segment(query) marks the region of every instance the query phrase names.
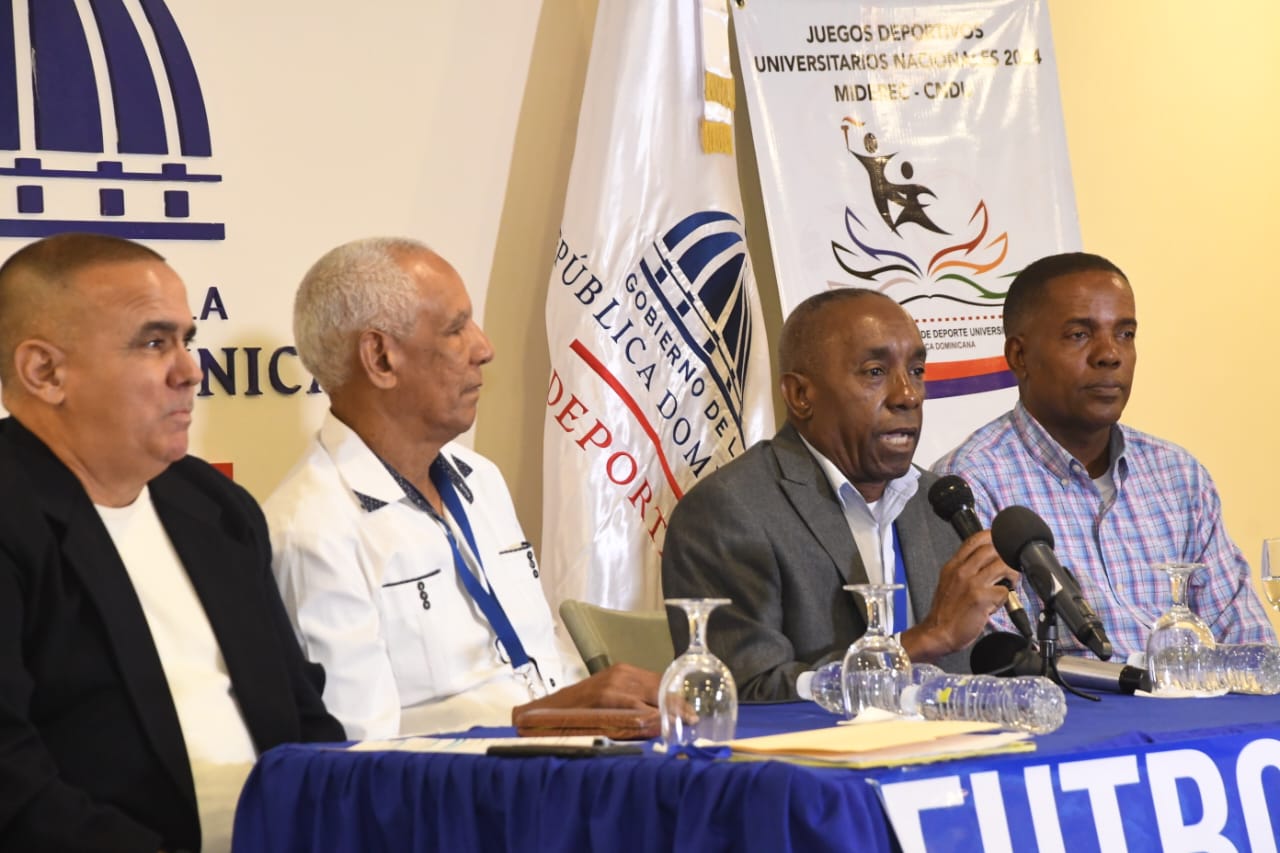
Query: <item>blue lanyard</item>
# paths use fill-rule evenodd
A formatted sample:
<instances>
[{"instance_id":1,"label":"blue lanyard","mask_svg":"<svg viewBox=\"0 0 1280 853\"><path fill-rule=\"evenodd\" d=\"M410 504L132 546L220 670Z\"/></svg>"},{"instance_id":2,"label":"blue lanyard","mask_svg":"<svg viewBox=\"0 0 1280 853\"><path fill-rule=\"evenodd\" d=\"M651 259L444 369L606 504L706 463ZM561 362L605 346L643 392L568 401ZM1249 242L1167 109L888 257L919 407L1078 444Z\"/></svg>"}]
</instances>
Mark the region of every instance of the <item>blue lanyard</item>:
<instances>
[{"instance_id":1,"label":"blue lanyard","mask_svg":"<svg viewBox=\"0 0 1280 853\"><path fill-rule=\"evenodd\" d=\"M452 551L456 570L466 590L488 621L508 655L513 668L520 669L531 661L495 594L484 586L466 564L452 531L447 523L440 519ZM449 466L442 455L437 457L430 467L430 478L440 495L445 506L462 533L483 573L483 562L465 511L454 487Z\"/></svg>"},{"instance_id":2,"label":"blue lanyard","mask_svg":"<svg viewBox=\"0 0 1280 853\"><path fill-rule=\"evenodd\" d=\"M906 576L905 565L896 521L892 526L893 546L895 565L893 583L902 585L901 589L895 590L893 596L893 623L892 632L900 633L908 628L908 590L906 586Z\"/></svg>"}]
</instances>

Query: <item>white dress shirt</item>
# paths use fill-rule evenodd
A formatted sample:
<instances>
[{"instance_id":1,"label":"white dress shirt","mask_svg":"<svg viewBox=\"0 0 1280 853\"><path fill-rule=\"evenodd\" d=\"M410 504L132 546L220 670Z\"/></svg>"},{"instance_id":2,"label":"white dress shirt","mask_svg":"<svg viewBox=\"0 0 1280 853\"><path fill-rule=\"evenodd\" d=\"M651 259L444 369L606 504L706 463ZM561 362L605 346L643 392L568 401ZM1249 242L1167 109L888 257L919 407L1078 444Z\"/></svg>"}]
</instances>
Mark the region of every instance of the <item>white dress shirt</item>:
<instances>
[{"instance_id":1,"label":"white dress shirt","mask_svg":"<svg viewBox=\"0 0 1280 853\"><path fill-rule=\"evenodd\" d=\"M870 582L890 584L894 582L894 523L917 490L921 471L912 465L903 476L889 482L879 500L869 503L852 485L838 467L801 436L802 441L818 463L839 499L846 520ZM913 607L906 607L908 625L895 625L894 629L899 632L914 624Z\"/></svg>"},{"instance_id":2,"label":"white dress shirt","mask_svg":"<svg viewBox=\"0 0 1280 853\"><path fill-rule=\"evenodd\" d=\"M534 683L514 671L497 643L496 634L458 579L449 542L438 520L414 504L385 465L352 430L329 413L309 450L264 505L273 544L273 570L306 656L326 667L325 704L355 740L464 729L475 725L510 726L510 709L586 676L576 652L557 632L539 580L538 564L518 522L505 482L494 464L463 446L450 443L441 452L464 479L459 494L480 551L481 576L497 596L529 657L537 662ZM477 569L462 537L454 535L470 565Z\"/></svg>"}]
</instances>

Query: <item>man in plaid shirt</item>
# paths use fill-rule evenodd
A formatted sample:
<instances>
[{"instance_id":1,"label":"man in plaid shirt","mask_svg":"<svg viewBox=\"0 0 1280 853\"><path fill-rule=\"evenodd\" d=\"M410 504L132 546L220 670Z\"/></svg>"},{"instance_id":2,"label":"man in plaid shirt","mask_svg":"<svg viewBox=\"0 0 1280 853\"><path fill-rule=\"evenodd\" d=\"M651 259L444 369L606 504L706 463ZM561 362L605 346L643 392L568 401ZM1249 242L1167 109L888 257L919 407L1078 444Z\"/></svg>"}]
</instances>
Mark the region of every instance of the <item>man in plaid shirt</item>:
<instances>
[{"instance_id":1,"label":"man in plaid shirt","mask_svg":"<svg viewBox=\"0 0 1280 853\"><path fill-rule=\"evenodd\" d=\"M1167 560L1203 563L1188 584L1188 603L1222 642L1276 642L1269 620L1250 583L1250 567L1223 527L1221 502L1209 473L1183 448L1118 423L1130 393L1136 359L1136 314L1133 292L1122 270L1103 257L1080 252L1045 257L1027 266L1013 281L1004 304L1005 357L1018 382L1019 400L1014 409L981 428L934 466L935 471L963 476L973 489L977 513L988 526L998 510L1016 503L1031 508L1045 520L1055 535L1057 557L1077 576L1086 597L1101 619L1120 659L1144 650L1151 624L1171 606L1170 580L1154 566ZM1084 655L1088 651L1066 630L1059 633L1064 651ZM1023 597L1033 616L1040 602L1028 589ZM1007 631L1002 612L992 619Z\"/></svg>"}]
</instances>

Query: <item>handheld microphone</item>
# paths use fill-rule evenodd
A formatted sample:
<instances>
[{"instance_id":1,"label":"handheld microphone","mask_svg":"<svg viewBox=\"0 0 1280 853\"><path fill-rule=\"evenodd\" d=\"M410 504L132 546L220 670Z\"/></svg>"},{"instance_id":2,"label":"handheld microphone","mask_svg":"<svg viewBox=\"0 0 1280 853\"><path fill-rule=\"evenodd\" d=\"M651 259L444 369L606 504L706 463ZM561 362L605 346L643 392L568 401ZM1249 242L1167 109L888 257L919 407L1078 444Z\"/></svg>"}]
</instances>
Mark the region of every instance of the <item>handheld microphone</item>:
<instances>
[{"instance_id":1,"label":"handheld microphone","mask_svg":"<svg viewBox=\"0 0 1280 853\"><path fill-rule=\"evenodd\" d=\"M1056 668L1063 681L1075 688L1132 695L1136 690L1151 691L1152 685L1148 670L1119 663L1110 663L1062 654L1055 661ZM1009 632L997 632L985 636L976 643L971 653L970 664L972 671L1004 677L1043 674L1043 657L1023 639Z\"/></svg>"},{"instance_id":2,"label":"handheld microphone","mask_svg":"<svg viewBox=\"0 0 1280 853\"><path fill-rule=\"evenodd\" d=\"M951 524L963 541L983 529L973 508L974 502L972 491L964 479L956 475L946 475L937 480L929 490L928 499L935 513L941 518ZM1002 578L997 583L1009 590L1005 609L1015 627L1023 636L1030 638L1033 634L1030 620L1011 582Z\"/></svg>"},{"instance_id":3,"label":"handheld microphone","mask_svg":"<svg viewBox=\"0 0 1280 853\"><path fill-rule=\"evenodd\" d=\"M1077 639L1104 661L1112 657L1112 646L1107 637L1102 622L1086 601L1074 576L1060 564L1053 551L1054 538L1046 523L1033 511L1025 507L1014 505L1001 510L992 521L993 544L1004 561L1011 566L1018 568L1027 576L1041 600L1058 614Z\"/></svg>"}]
</instances>

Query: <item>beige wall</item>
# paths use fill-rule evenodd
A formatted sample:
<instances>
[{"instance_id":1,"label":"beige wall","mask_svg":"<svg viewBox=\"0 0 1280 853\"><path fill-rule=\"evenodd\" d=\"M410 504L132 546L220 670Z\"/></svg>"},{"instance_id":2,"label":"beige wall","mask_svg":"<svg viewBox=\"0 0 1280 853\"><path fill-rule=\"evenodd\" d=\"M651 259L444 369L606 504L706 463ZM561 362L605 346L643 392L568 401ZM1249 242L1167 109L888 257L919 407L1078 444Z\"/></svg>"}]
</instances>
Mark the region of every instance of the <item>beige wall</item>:
<instances>
[{"instance_id":1,"label":"beige wall","mask_svg":"<svg viewBox=\"0 0 1280 853\"><path fill-rule=\"evenodd\" d=\"M1210 468L1223 495L1228 528L1254 564L1264 535L1280 535L1280 512L1268 484L1280 482L1280 461L1272 448L1275 384L1267 367L1279 301L1273 252L1280 241L1275 203L1280 196L1280 159L1273 152L1280 128L1280 57L1272 42L1280 27L1280 4L1265 0L1236 4L1230 15L1184 0L1049 0L1084 247L1110 257L1128 272L1137 294L1141 325L1139 378L1125 421L1185 445ZM524 526L535 542L540 538L543 399L549 366L544 332L543 303L563 203L594 16L595 0L546 0L537 29L488 294L487 328L499 351L489 374L475 443L507 473ZM781 321L744 112L738 134L749 236L772 341Z\"/></svg>"},{"instance_id":2,"label":"beige wall","mask_svg":"<svg viewBox=\"0 0 1280 853\"><path fill-rule=\"evenodd\" d=\"M1137 296L1140 322L1138 375L1126 422L1182 444L1198 456L1215 477L1223 498L1228 529L1256 569L1263 537L1280 535L1280 506L1272 484L1280 481L1280 460L1275 449L1276 384L1269 367L1277 307L1275 253L1279 220L1274 204L1280 193L1280 162L1274 151L1280 125L1280 56L1273 39L1280 22L1280 5L1266 0L1231 4L1231 14L1217 14L1214 7L1188 2L1060 0L1050 3L1071 158L1085 247L1110 256L1128 272Z\"/></svg>"}]
</instances>

